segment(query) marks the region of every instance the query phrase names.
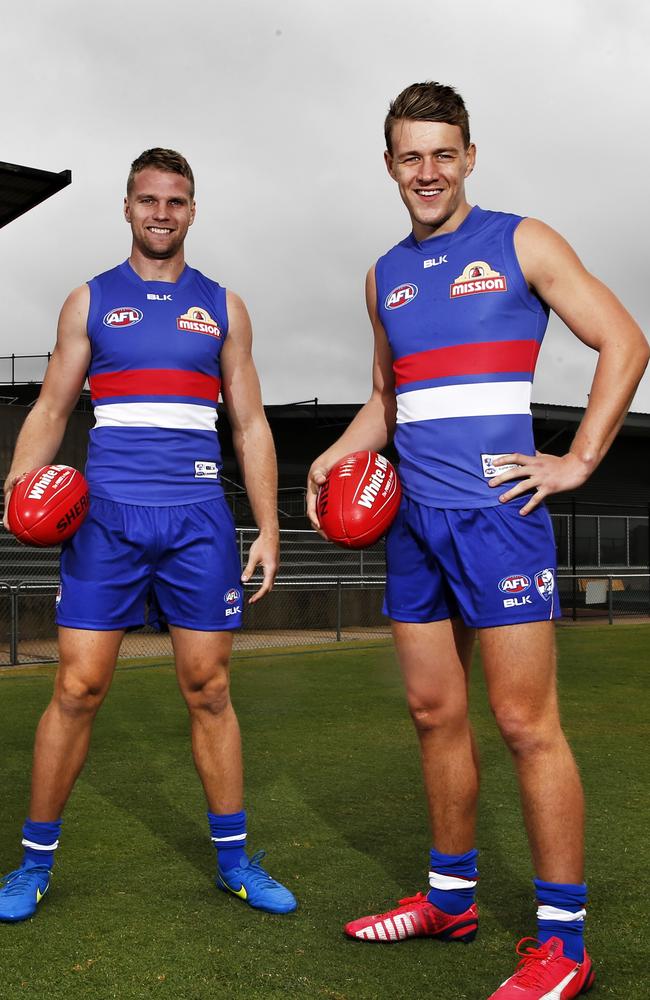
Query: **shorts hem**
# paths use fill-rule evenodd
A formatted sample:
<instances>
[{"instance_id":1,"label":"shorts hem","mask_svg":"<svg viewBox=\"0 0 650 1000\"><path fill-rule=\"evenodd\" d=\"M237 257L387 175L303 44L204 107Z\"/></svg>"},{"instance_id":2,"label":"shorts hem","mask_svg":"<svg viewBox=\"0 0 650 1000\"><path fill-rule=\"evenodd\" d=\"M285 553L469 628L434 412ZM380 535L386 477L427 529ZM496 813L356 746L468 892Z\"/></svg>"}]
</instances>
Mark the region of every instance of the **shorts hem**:
<instances>
[{"instance_id":1,"label":"shorts hem","mask_svg":"<svg viewBox=\"0 0 650 1000\"><path fill-rule=\"evenodd\" d=\"M137 621L126 624L107 624L103 622L88 622L55 620L57 626L82 630L103 631L117 631L139 629L151 624L143 621ZM166 621L166 624L194 631L212 632L217 631L235 631L242 628L242 624L224 625L209 625L193 623L192 624ZM156 634L160 634L160 630L156 630Z\"/></svg>"},{"instance_id":2,"label":"shorts hem","mask_svg":"<svg viewBox=\"0 0 650 1000\"><path fill-rule=\"evenodd\" d=\"M475 628L491 628L503 626L507 626L537 622L546 621L554 622L560 620L563 615L557 614L550 616L548 614L544 615L540 614L517 618L512 620L506 621L502 619L497 621L486 621L466 623Z\"/></svg>"},{"instance_id":3,"label":"shorts hem","mask_svg":"<svg viewBox=\"0 0 650 1000\"><path fill-rule=\"evenodd\" d=\"M133 629L143 627L146 623L143 621L138 621L126 623L108 624L105 621L101 622L93 622L74 620L64 620L56 618L55 623L58 626L83 630L104 631L115 631Z\"/></svg>"},{"instance_id":4,"label":"shorts hem","mask_svg":"<svg viewBox=\"0 0 650 1000\"><path fill-rule=\"evenodd\" d=\"M384 610L382 613L391 620L402 623L425 624L434 623L439 621L450 620L459 616L448 613L440 615L437 617L424 616L419 618L412 616L408 617L405 615L400 616L393 614L388 610Z\"/></svg>"},{"instance_id":5,"label":"shorts hem","mask_svg":"<svg viewBox=\"0 0 650 1000\"><path fill-rule=\"evenodd\" d=\"M167 619L165 623L169 626L187 629L193 631L211 632L230 631L235 631L242 628L242 623L224 624L205 624L180 622L178 621L173 622Z\"/></svg>"}]
</instances>

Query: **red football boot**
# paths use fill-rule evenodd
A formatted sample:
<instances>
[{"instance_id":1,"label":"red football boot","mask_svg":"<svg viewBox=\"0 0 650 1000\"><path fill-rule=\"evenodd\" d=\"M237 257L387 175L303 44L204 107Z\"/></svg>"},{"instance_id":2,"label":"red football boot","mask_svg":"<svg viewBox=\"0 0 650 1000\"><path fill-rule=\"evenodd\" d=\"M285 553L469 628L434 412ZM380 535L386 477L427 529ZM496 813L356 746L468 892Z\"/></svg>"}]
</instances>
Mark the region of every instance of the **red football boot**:
<instances>
[{"instance_id":1,"label":"red football boot","mask_svg":"<svg viewBox=\"0 0 650 1000\"><path fill-rule=\"evenodd\" d=\"M563 955L563 942L558 937L552 937L542 945L533 938L522 939L517 946L517 953L522 957L513 975L507 980L490 996L489 1000L570 1000L588 991L594 985L595 977L592 964L586 952L582 963L577 963ZM538 947L529 946L522 950L522 945L529 941Z\"/></svg>"},{"instance_id":2,"label":"red football boot","mask_svg":"<svg viewBox=\"0 0 650 1000\"><path fill-rule=\"evenodd\" d=\"M478 911L475 903L458 916L445 913L429 902L424 894L420 892L414 896L401 899L397 908L382 914L367 916L348 923L344 928L345 934L352 938L367 941L390 943L416 937L431 937L446 941L461 941L467 944L475 938L478 926Z\"/></svg>"}]
</instances>

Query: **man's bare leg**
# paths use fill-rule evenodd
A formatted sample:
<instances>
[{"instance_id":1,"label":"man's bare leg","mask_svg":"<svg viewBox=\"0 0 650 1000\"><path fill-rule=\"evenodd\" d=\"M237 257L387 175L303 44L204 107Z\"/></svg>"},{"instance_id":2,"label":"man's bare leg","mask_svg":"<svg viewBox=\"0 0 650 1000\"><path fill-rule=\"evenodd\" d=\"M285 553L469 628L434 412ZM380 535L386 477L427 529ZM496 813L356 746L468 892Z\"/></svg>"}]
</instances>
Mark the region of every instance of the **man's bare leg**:
<instances>
[{"instance_id":1,"label":"man's bare leg","mask_svg":"<svg viewBox=\"0 0 650 1000\"><path fill-rule=\"evenodd\" d=\"M258 863L252 864L245 853L246 837L246 814L243 809L243 772L240 729L230 698L229 686L230 672L229 663L233 637L232 632L203 632L170 626L175 655L178 681L190 715L193 757L208 801L210 830L217 849L218 862L216 887L241 898L252 907L279 914L295 911L297 903L292 893L284 886L270 877Z\"/></svg>"},{"instance_id":2,"label":"man's bare leg","mask_svg":"<svg viewBox=\"0 0 650 1000\"><path fill-rule=\"evenodd\" d=\"M406 691L408 706L419 740L424 781L430 817L433 844L441 852L447 854L463 854L474 847L479 776L478 771L478 755L467 713L468 684L475 633L459 620L446 620L430 623L415 623L393 622L393 633Z\"/></svg>"},{"instance_id":3,"label":"man's bare leg","mask_svg":"<svg viewBox=\"0 0 650 1000\"><path fill-rule=\"evenodd\" d=\"M419 895L402 900L396 909L351 921L343 929L349 937L370 941L400 940L416 936L434 937L444 940L471 941L476 935L478 916L473 900L476 872L474 844L479 779L477 750L468 718L468 683L475 632L459 621L446 620L430 623L392 622L394 640L404 680L409 710L418 735L424 782L430 817L433 850L430 859L437 869L429 875L431 887L426 897Z\"/></svg>"},{"instance_id":4,"label":"man's bare leg","mask_svg":"<svg viewBox=\"0 0 650 1000\"><path fill-rule=\"evenodd\" d=\"M171 626L170 630L175 653L178 682L190 714L192 748L195 765L203 785L210 812L217 814L228 814L240 811L243 806L243 772L240 729L230 698L229 684L230 672L229 663L233 638L231 632L203 632Z\"/></svg>"},{"instance_id":5,"label":"man's bare leg","mask_svg":"<svg viewBox=\"0 0 650 1000\"><path fill-rule=\"evenodd\" d=\"M499 987L489 1000L507 1000L520 994L533 995L529 988L532 976L537 991L534 996L574 996L587 991L594 982L594 971L584 948L583 934L586 896L583 874L584 801L578 769L561 727L557 699L554 625L550 620L480 630L480 641L491 706L516 768L525 822L536 876L538 948L526 948L514 974Z\"/></svg>"},{"instance_id":6,"label":"man's bare leg","mask_svg":"<svg viewBox=\"0 0 650 1000\"><path fill-rule=\"evenodd\" d=\"M518 775L524 818L537 877L547 882L579 884L583 879L584 801L578 769L561 727L556 688L556 660L553 622L547 621L479 630L480 643L491 706L501 733L512 755Z\"/></svg>"},{"instance_id":7,"label":"man's bare leg","mask_svg":"<svg viewBox=\"0 0 650 1000\"><path fill-rule=\"evenodd\" d=\"M60 818L75 782L84 765L90 742L92 727L97 712L110 686L124 631L96 631L59 627L59 666L55 681L53 696L38 725L35 740L29 817L34 822L53 822Z\"/></svg>"},{"instance_id":8,"label":"man's bare leg","mask_svg":"<svg viewBox=\"0 0 650 1000\"><path fill-rule=\"evenodd\" d=\"M123 632L102 632L60 627L59 632L59 664L52 698L38 725L35 739L30 812L23 828L24 857L20 867L3 878L0 888L0 921L15 922L30 918L47 891L61 824L61 815L87 755L94 718L110 686Z\"/></svg>"}]
</instances>

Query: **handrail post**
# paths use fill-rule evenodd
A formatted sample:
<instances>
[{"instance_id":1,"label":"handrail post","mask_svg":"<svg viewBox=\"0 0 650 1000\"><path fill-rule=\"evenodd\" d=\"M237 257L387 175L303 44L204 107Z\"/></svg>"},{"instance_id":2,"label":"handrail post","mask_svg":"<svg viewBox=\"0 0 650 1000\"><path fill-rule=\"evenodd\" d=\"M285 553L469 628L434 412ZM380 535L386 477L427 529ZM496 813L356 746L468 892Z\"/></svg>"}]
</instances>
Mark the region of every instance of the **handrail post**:
<instances>
[{"instance_id":1,"label":"handrail post","mask_svg":"<svg viewBox=\"0 0 650 1000\"><path fill-rule=\"evenodd\" d=\"M576 503L575 498L572 498L571 507L571 547L572 569L572 619L575 623L577 619L577 611L576 607L577 601L577 571L576 548Z\"/></svg>"},{"instance_id":2,"label":"handrail post","mask_svg":"<svg viewBox=\"0 0 650 1000\"><path fill-rule=\"evenodd\" d=\"M337 578L337 602L336 625L336 641L341 642L341 630L342 608L342 586L341 579Z\"/></svg>"},{"instance_id":3,"label":"handrail post","mask_svg":"<svg viewBox=\"0 0 650 1000\"><path fill-rule=\"evenodd\" d=\"M610 625L614 624L613 623L613 594L612 577L608 575L608 620Z\"/></svg>"},{"instance_id":4,"label":"handrail post","mask_svg":"<svg viewBox=\"0 0 650 1000\"><path fill-rule=\"evenodd\" d=\"M10 664L13 666L18 665L18 586L10 586Z\"/></svg>"}]
</instances>

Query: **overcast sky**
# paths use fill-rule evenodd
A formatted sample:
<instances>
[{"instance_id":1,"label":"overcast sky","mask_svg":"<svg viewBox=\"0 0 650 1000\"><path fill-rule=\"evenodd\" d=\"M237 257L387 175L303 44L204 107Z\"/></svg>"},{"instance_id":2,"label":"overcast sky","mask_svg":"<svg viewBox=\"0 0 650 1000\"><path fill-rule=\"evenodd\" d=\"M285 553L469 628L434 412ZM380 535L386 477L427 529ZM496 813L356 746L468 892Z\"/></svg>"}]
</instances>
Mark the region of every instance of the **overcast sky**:
<instances>
[{"instance_id":1,"label":"overcast sky","mask_svg":"<svg viewBox=\"0 0 650 1000\"><path fill-rule=\"evenodd\" d=\"M612 287L647 332L650 328L648 263L650 135L650 6L634 0L494 0L487 2L316 0L117 0L104 4L73 0L24 0L5 9L0 37L1 160L57 171L71 168L74 184L0 232L3 305L0 354L45 352L52 346L59 307L70 289L127 257L131 240L120 210L129 162L144 149L158 144L179 149L191 161L197 180L197 219L187 242L187 261L244 296L254 321L256 357L266 403L284 403L316 397L325 402L362 402L369 393L371 337L362 296L367 267L409 231L409 220L383 164L383 119L390 99L414 80L434 79L457 86L468 106L479 162L468 184L469 201L483 207L539 217L566 235L588 267ZM585 405L596 356L553 319L540 357L533 398L539 402ZM646 375L632 408L650 413L650 376Z\"/></svg>"}]
</instances>

